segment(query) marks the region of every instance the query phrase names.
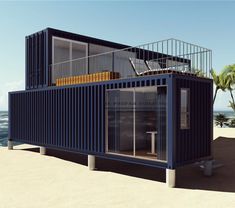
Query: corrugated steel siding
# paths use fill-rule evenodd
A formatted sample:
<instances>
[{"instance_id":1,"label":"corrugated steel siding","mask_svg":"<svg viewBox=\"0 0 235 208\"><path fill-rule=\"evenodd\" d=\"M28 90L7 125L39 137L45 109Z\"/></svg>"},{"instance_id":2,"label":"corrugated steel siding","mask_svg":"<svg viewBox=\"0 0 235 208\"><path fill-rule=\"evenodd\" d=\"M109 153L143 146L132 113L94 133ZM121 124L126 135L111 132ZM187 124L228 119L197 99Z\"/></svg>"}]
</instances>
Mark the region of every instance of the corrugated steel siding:
<instances>
[{"instance_id":1,"label":"corrugated steel siding","mask_svg":"<svg viewBox=\"0 0 235 208\"><path fill-rule=\"evenodd\" d=\"M72 40L84 42L90 44L94 44L111 48L116 49L120 49L129 48L130 46L103 40L81 35L76 34L54 29L50 28L45 29L45 30L38 32L26 37L26 47L25 51L26 61L26 90L32 89L36 89L44 87L52 86L51 68L52 60L52 38L53 36L67 39ZM140 49L136 49L137 57L139 58L148 57L152 59L167 56L164 54L158 53L156 52L152 53L151 51ZM124 71L123 74L124 77L130 77L130 72ZM130 49L131 52L135 49ZM89 50L88 51L88 55L90 55ZM185 63L188 60L184 60ZM162 67L165 67L163 63Z\"/></svg>"},{"instance_id":2,"label":"corrugated steel siding","mask_svg":"<svg viewBox=\"0 0 235 208\"><path fill-rule=\"evenodd\" d=\"M37 90L30 90L19 92L12 92L9 97L10 121L10 134L12 140L31 144L59 148L80 152L105 153L105 89L124 88L134 87L151 86L166 84L169 77L169 75L161 75L163 76L151 77L147 77L125 80L121 80L109 81L101 83L93 83L62 87L55 87Z\"/></svg>"},{"instance_id":3,"label":"corrugated steel siding","mask_svg":"<svg viewBox=\"0 0 235 208\"><path fill-rule=\"evenodd\" d=\"M37 89L43 87L51 86L51 71L50 66L52 63L52 37L54 36L73 40L80 41L88 43L94 43L100 45L111 47L117 49L121 49L129 47L129 46L124 45L98 39L67 32L57 30L50 28L45 29L45 30L38 32L26 37L25 44L26 78L26 89Z\"/></svg>"},{"instance_id":4,"label":"corrugated steel siding","mask_svg":"<svg viewBox=\"0 0 235 208\"><path fill-rule=\"evenodd\" d=\"M212 103L213 87L212 81L207 79L199 79L179 77L175 79L175 103L176 101L175 110L176 121L175 126L175 161L177 165L179 165L202 158L211 156L211 143L213 135L212 134L212 111L213 107ZM190 88L190 129L180 129L180 88Z\"/></svg>"},{"instance_id":5,"label":"corrugated steel siding","mask_svg":"<svg viewBox=\"0 0 235 208\"><path fill-rule=\"evenodd\" d=\"M85 86L73 88L69 88L37 91L27 91L10 95L11 107L11 116L10 120L11 130L11 139L18 141L46 146L53 146L62 147L66 149L74 149L83 151L102 152L104 151L104 121L104 103L105 85L100 85L98 86Z\"/></svg>"},{"instance_id":6,"label":"corrugated steel siding","mask_svg":"<svg viewBox=\"0 0 235 208\"><path fill-rule=\"evenodd\" d=\"M168 163L170 168L182 165L211 155L212 127L212 100L213 86L211 80L197 78L163 74L163 75L135 78L136 79L115 80L99 83L82 84L73 86L54 87L41 89L10 93L9 100L9 134L12 140L32 144L69 150L84 153L105 154L105 89L124 88L163 85L167 85L169 90L167 98L168 106L173 106L172 115L168 109L167 127L168 137L167 141L168 153ZM180 87L190 88L190 122L191 130L180 130ZM136 158L125 159L129 161L140 163ZM158 162L149 161L145 161L141 164L154 164ZM174 76L178 77L173 79L173 84L171 89L169 86ZM164 167L159 162L158 167ZM117 156L108 156L114 158Z\"/></svg>"},{"instance_id":7,"label":"corrugated steel siding","mask_svg":"<svg viewBox=\"0 0 235 208\"><path fill-rule=\"evenodd\" d=\"M26 85L26 89L41 88L39 87L47 86L48 74L48 57L47 59L48 53L48 48L47 46L48 42L48 38L47 31L42 31L26 37Z\"/></svg>"}]
</instances>

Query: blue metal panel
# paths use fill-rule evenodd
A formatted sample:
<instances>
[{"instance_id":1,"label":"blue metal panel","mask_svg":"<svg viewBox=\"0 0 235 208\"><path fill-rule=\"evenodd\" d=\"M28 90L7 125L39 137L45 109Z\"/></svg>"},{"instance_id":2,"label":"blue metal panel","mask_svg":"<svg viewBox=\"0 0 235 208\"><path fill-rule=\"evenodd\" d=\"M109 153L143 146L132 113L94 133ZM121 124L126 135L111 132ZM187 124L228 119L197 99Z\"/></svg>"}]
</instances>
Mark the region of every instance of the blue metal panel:
<instances>
[{"instance_id":1,"label":"blue metal panel","mask_svg":"<svg viewBox=\"0 0 235 208\"><path fill-rule=\"evenodd\" d=\"M199 139L194 150L190 141L190 137L196 131L186 135L189 139L180 138L175 136L177 122L178 117L173 113L177 112L177 86L172 78L170 74L162 74L162 75L114 80L103 82L89 83L71 86L52 87L43 89L22 91L10 93L9 98L9 134L13 140L38 145L54 148L60 148L65 150L74 151L86 154L90 153L119 160L123 160L135 163L152 165L162 167L174 168L179 165L196 158L204 152L210 152L210 139L212 134L209 126L209 132L205 132L209 139L206 142L207 146L203 146L205 141ZM167 157L168 161L167 165L163 163L159 163L155 161L139 160L135 158L117 157L105 154L105 95L106 89L149 86L160 85L165 83L168 87L167 101L168 115L167 119L168 131L167 147L168 151ZM201 83L205 83L205 86L210 85L211 81L194 78L185 78L186 82L180 81L180 86L186 83L194 83L191 87L198 87L197 82ZM205 99L200 105L203 104L212 97L211 88L208 88L205 93L209 95ZM208 109L202 109L202 115L210 111L211 101L209 105L205 107ZM211 117L205 121L210 122ZM197 93L196 97L201 95Z\"/></svg>"},{"instance_id":2,"label":"blue metal panel","mask_svg":"<svg viewBox=\"0 0 235 208\"><path fill-rule=\"evenodd\" d=\"M85 88L86 90L85 98L86 102L86 122L85 127L86 135L85 139L86 143L86 148L84 148L88 151L90 151L89 148L89 129L90 131L89 124L89 109L90 111L89 106L89 95L90 97L89 92L89 86Z\"/></svg>"},{"instance_id":3,"label":"blue metal panel","mask_svg":"<svg viewBox=\"0 0 235 208\"><path fill-rule=\"evenodd\" d=\"M213 138L212 131L212 112L213 106L212 101L213 85L212 80L204 79L187 78L182 76L176 76L175 81L174 94L175 98L174 102L176 111L175 118L174 117L176 127L175 134L175 166L179 166L199 160L206 158L211 158L211 142ZM180 88L188 88L190 91L190 129L180 129Z\"/></svg>"},{"instance_id":4,"label":"blue metal panel","mask_svg":"<svg viewBox=\"0 0 235 208\"><path fill-rule=\"evenodd\" d=\"M26 37L25 40L25 60L26 70L25 68L26 75L25 73L26 81L26 89L40 88L44 86L48 86L48 80L49 65L48 58L49 54L48 51L50 50L49 47L48 34L47 30L43 30L45 31L42 31Z\"/></svg>"},{"instance_id":5,"label":"blue metal panel","mask_svg":"<svg viewBox=\"0 0 235 208\"><path fill-rule=\"evenodd\" d=\"M106 123L105 119L106 121L105 116L105 86L103 85L101 85L101 108L100 106L101 114L101 120L103 121L103 125L101 127L101 152L105 152L105 123L106 125L105 121Z\"/></svg>"},{"instance_id":6,"label":"blue metal panel","mask_svg":"<svg viewBox=\"0 0 235 208\"><path fill-rule=\"evenodd\" d=\"M174 126L174 122L172 122L174 118L173 115L174 111L173 110L173 79L168 79L167 86L168 86L167 91L167 167L170 169L174 169L174 136L173 132Z\"/></svg>"}]
</instances>

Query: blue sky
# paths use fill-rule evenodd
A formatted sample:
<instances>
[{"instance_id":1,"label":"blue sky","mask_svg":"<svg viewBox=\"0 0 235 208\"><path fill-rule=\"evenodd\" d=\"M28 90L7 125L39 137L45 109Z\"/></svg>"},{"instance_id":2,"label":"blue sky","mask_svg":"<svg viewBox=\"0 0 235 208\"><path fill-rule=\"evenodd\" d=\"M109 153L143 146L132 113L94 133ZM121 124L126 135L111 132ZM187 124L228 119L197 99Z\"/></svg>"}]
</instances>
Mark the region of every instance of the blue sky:
<instances>
[{"instance_id":1,"label":"blue sky","mask_svg":"<svg viewBox=\"0 0 235 208\"><path fill-rule=\"evenodd\" d=\"M25 41L25 36L48 27L69 31L134 46L145 43L173 37L204 46L213 50L213 67L219 72L225 65L235 63L235 29L234 25L235 15L235 2L214 2L210 1L206 2L175 2L156 2L152 1L148 2L133 1L127 2L122 1L118 2L57 2L21 2L0 2L0 59L1 63L0 72L0 110L7 110L7 91L15 90L24 88L25 68ZM215 105L215 110L226 110L227 108L229 97L228 93L219 93Z\"/></svg>"}]
</instances>

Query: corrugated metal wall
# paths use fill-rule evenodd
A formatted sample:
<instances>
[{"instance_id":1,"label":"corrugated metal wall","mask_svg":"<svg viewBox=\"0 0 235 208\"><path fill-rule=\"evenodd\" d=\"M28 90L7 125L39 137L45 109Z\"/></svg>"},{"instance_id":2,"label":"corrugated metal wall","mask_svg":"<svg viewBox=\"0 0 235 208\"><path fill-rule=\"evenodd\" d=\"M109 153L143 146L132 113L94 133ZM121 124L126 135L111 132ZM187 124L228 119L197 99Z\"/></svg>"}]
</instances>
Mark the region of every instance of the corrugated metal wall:
<instances>
[{"instance_id":1,"label":"corrugated metal wall","mask_svg":"<svg viewBox=\"0 0 235 208\"><path fill-rule=\"evenodd\" d=\"M161 85L169 85L172 81L172 77L177 76L173 80L173 93L168 92L172 97L167 97L168 107L173 106L172 114L168 112L167 120L168 124L167 130L168 134L167 145L169 154L167 160L171 168L185 164L203 157L211 156L212 126L212 86L212 81L207 79L201 79L176 75L162 75L152 76L121 80L114 80L101 83L96 83L82 84L74 86L54 87L37 90L17 92L10 93L9 100L9 135L11 140L32 144L80 152L88 153L101 154L105 153L105 89L139 87ZM180 129L180 88L190 88L190 130L184 130ZM143 163L153 163L153 161L147 161ZM162 168L162 163L157 166ZM135 158L129 158L130 162Z\"/></svg>"},{"instance_id":2,"label":"corrugated metal wall","mask_svg":"<svg viewBox=\"0 0 235 208\"><path fill-rule=\"evenodd\" d=\"M44 86L47 86L48 80L48 46L47 48L48 42L48 38L47 31L42 31L29 36L27 36L25 41L26 41L25 57L26 61L26 89L40 88Z\"/></svg>"},{"instance_id":3,"label":"corrugated metal wall","mask_svg":"<svg viewBox=\"0 0 235 208\"><path fill-rule=\"evenodd\" d=\"M147 77L125 80L118 80L99 83L82 84L74 86L58 87L53 87L45 89L17 92L10 93L9 98L9 120L10 130L9 135L12 140L32 144L50 147L55 147L82 152L105 153L105 89L123 88L149 86L167 84L168 75L161 75L163 76L151 77Z\"/></svg>"},{"instance_id":4,"label":"corrugated metal wall","mask_svg":"<svg viewBox=\"0 0 235 208\"><path fill-rule=\"evenodd\" d=\"M45 30L38 32L26 37L25 43L25 47L26 75L26 89L37 89L43 87L51 86L51 70L50 66L52 63L52 36L60 37L62 38L85 42L88 43L92 43L97 44L103 46L111 47L115 49L122 49L130 46L128 46L107 41L89 37L63 31L57 30L50 28L45 29Z\"/></svg>"},{"instance_id":5,"label":"corrugated metal wall","mask_svg":"<svg viewBox=\"0 0 235 208\"><path fill-rule=\"evenodd\" d=\"M104 102L105 88L103 84L98 86L87 86L72 88L57 89L38 91L28 91L21 93L11 94L10 97L12 115L10 119L11 131L11 138L18 141L35 144L46 146L62 147L66 149L75 149L81 151L104 152Z\"/></svg>"},{"instance_id":6,"label":"corrugated metal wall","mask_svg":"<svg viewBox=\"0 0 235 208\"><path fill-rule=\"evenodd\" d=\"M26 37L25 49L26 63L26 89L36 89L44 87L52 86L52 75L51 71L52 57L52 36L83 42L88 43L88 56L91 49L89 44L94 45L104 46L109 48L113 50L118 49L122 49L130 47L126 45L115 43L90 37L80 35L50 28L45 29L45 30L38 32ZM138 58L152 59L157 58L165 57L169 57L169 55L164 54L156 52L152 52L148 50L144 50L139 48L132 48L128 51L136 53ZM123 77L130 77L130 75L134 75L134 71L126 71L120 67L116 58L113 68L118 72L122 71ZM178 61L182 61L186 62L189 61L181 58L177 58ZM161 67L166 67L166 63L160 63ZM89 58L88 60L88 72L89 70ZM109 71L113 70L111 66ZM118 54L121 55L122 51Z\"/></svg>"},{"instance_id":7,"label":"corrugated metal wall","mask_svg":"<svg viewBox=\"0 0 235 208\"><path fill-rule=\"evenodd\" d=\"M175 79L175 104L176 102L175 109L176 122L175 125L175 161L177 165L181 165L181 164L201 158L211 156L211 144L213 136L212 129L212 119L213 103L212 105L213 87L212 80L204 79L187 78L182 76ZM180 88L190 88L190 129L180 129Z\"/></svg>"}]
</instances>

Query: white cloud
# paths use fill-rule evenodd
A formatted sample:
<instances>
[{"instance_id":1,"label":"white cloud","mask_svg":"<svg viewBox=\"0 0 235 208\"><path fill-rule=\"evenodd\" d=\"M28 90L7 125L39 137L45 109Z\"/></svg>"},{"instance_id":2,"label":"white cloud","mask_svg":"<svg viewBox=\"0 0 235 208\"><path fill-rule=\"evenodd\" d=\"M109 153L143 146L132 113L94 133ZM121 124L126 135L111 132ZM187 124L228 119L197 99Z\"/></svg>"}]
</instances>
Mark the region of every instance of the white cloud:
<instances>
[{"instance_id":1,"label":"white cloud","mask_svg":"<svg viewBox=\"0 0 235 208\"><path fill-rule=\"evenodd\" d=\"M22 80L17 81L4 83L1 85L0 92L0 110L8 110L8 92L15 91L23 90L24 88L24 81Z\"/></svg>"}]
</instances>

